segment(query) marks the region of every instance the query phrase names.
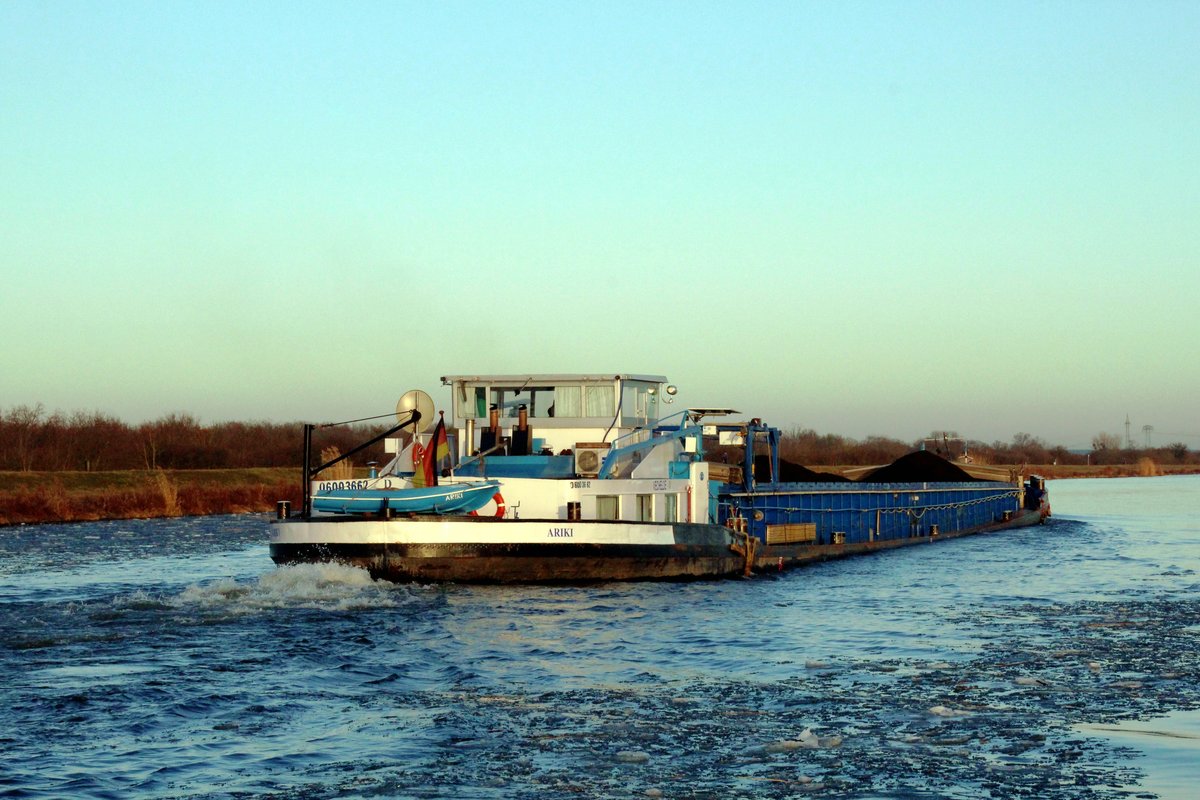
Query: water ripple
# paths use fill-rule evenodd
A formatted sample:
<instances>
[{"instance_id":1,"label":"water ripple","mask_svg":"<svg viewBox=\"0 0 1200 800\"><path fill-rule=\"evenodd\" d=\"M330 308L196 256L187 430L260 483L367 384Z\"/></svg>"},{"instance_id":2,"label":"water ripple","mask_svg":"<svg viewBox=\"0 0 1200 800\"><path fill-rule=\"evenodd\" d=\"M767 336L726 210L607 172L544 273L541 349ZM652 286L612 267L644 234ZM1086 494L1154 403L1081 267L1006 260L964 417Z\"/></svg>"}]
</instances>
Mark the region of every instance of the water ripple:
<instances>
[{"instance_id":1,"label":"water ripple","mask_svg":"<svg viewBox=\"0 0 1200 800\"><path fill-rule=\"evenodd\" d=\"M28 797L631 797L922 797L1115 798L1128 796L1142 764L1097 727L1199 706L1200 537L1193 517L1200 481L1160 483L1054 482L1056 518L1049 526L828 563L761 580L570 587L401 586L373 581L365 572L337 565L270 566L261 516L22 528L0 544L0 794Z\"/></svg>"}]
</instances>

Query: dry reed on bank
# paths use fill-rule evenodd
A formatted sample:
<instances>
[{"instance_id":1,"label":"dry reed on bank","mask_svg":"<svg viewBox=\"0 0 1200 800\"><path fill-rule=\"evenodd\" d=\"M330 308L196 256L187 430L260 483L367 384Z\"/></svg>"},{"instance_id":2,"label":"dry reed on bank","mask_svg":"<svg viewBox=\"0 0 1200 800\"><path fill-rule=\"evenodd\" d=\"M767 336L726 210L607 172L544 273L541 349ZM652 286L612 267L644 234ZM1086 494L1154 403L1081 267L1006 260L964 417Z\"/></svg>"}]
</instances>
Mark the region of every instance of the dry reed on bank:
<instances>
[{"instance_id":1,"label":"dry reed on bank","mask_svg":"<svg viewBox=\"0 0 1200 800\"><path fill-rule=\"evenodd\" d=\"M157 469L154 476L154 483L162 499L164 516L174 517L183 515L179 500L179 492L178 487L168 474L161 469Z\"/></svg>"},{"instance_id":2,"label":"dry reed on bank","mask_svg":"<svg viewBox=\"0 0 1200 800\"><path fill-rule=\"evenodd\" d=\"M49 477L42 483L0 489L0 526L26 524L90 521L110 519L149 518L272 511L277 500L288 500L294 504L300 503L301 482L269 476L265 479L244 479L236 483L220 480L219 476L191 475L184 477L169 471L142 473L136 480L124 481L117 485L68 486L57 477Z\"/></svg>"},{"instance_id":3,"label":"dry reed on bank","mask_svg":"<svg viewBox=\"0 0 1200 800\"><path fill-rule=\"evenodd\" d=\"M353 477L353 466L350 460L346 459L319 473L318 480L345 480ZM326 463L340 456L342 452L335 445L321 449L321 462Z\"/></svg>"}]
</instances>

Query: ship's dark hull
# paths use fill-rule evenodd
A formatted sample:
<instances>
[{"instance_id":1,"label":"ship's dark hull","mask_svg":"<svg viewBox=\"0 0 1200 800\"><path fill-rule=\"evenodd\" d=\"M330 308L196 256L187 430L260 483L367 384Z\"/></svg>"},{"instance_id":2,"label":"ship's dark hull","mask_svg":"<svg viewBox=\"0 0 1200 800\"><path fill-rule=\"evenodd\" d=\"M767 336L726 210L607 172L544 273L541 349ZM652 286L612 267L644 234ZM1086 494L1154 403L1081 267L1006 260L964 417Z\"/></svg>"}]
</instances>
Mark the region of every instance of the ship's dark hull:
<instances>
[{"instance_id":1,"label":"ship's dark hull","mask_svg":"<svg viewBox=\"0 0 1200 800\"><path fill-rule=\"evenodd\" d=\"M693 579L741 575L745 560L727 548L569 544L436 544L290 545L272 544L271 557L279 564L319 561L335 561L363 568L376 578L404 582L525 583L572 583L605 581Z\"/></svg>"},{"instance_id":2,"label":"ship's dark hull","mask_svg":"<svg viewBox=\"0 0 1200 800\"><path fill-rule=\"evenodd\" d=\"M290 541L279 535L271 544L271 558L278 564L337 562L365 569L375 578L403 582L526 583L575 583L641 580L682 580L741 576L753 572L774 572L808 563L928 543L986 531L1035 524L1043 519L1038 511L1024 511L1008 520L959 531L876 541L830 544L763 545L739 536L722 526L678 523L671 527L673 541L656 543L570 542L558 543L486 541L455 542L351 541L352 535L330 536L328 541ZM523 524L527 529L543 523L494 521L480 529L479 540L502 538L506 528ZM350 521L318 523L334 527L340 534L363 522ZM577 524L582 539L590 526ZM312 523L292 522L283 525L303 525Z\"/></svg>"}]
</instances>

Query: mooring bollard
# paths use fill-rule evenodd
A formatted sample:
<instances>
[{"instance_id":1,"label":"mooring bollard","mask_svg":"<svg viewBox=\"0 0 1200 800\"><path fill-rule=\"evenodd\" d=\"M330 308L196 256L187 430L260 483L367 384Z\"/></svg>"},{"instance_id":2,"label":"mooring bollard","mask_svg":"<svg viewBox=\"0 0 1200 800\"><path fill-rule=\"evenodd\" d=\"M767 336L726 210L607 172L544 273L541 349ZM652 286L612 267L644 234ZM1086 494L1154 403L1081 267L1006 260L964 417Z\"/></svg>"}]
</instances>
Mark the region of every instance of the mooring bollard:
<instances>
[{"instance_id":1,"label":"mooring bollard","mask_svg":"<svg viewBox=\"0 0 1200 800\"><path fill-rule=\"evenodd\" d=\"M281 520L285 519L289 516L290 508L290 501L286 500L277 501L277 519Z\"/></svg>"}]
</instances>

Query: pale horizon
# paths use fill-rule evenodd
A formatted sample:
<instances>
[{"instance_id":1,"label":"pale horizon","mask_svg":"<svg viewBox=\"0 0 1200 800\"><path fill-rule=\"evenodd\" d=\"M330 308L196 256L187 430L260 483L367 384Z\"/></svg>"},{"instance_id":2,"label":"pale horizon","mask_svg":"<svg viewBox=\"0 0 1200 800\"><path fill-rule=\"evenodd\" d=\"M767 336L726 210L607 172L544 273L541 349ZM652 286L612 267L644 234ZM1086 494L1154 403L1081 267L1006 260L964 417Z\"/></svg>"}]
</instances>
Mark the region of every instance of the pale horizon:
<instances>
[{"instance_id":1,"label":"pale horizon","mask_svg":"<svg viewBox=\"0 0 1200 800\"><path fill-rule=\"evenodd\" d=\"M1053 445L1084 448L1097 433L1124 434L1128 414L1134 444L1181 441L1200 449L1197 301L1200 297L1200 5L1118 3L753 3L734 7L677 5L429 4L79 4L0 4L0 261L4 270L0 410L41 403L50 411L100 411L132 424L182 412L204 420L337 420L387 412L406 389L423 388L441 403L440 375L469 372L642 372L667 375L680 389L676 406L729 406L781 428L911 440L944 428L987 443L1027 432Z\"/></svg>"}]
</instances>

